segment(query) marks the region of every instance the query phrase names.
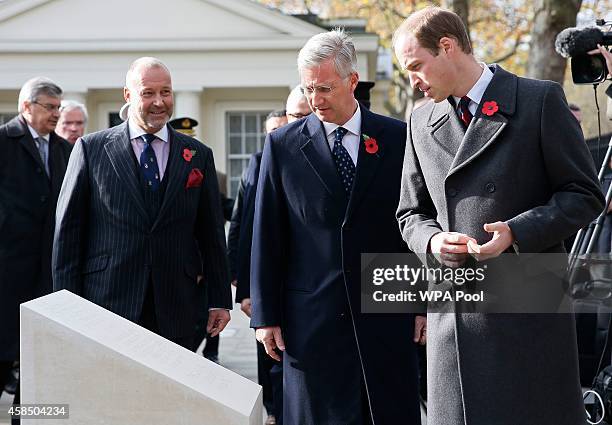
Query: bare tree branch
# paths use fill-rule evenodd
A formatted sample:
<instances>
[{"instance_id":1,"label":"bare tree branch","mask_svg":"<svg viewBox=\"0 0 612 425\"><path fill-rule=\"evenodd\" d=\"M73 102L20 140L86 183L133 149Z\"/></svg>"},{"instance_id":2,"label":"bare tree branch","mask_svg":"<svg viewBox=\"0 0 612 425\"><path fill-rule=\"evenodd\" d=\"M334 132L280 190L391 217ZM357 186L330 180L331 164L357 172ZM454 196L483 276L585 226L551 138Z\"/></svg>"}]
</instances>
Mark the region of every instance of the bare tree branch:
<instances>
[{"instance_id":1,"label":"bare tree branch","mask_svg":"<svg viewBox=\"0 0 612 425\"><path fill-rule=\"evenodd\" d=\"M522 39L525 34L523 33L518 33L514 39L513 46L504 54L503 55L492 60L493 63L499 63L504 61L508 59L514 55L517 51L520 45L524 44L524 43Z\"/></svg>"}]
</instances>

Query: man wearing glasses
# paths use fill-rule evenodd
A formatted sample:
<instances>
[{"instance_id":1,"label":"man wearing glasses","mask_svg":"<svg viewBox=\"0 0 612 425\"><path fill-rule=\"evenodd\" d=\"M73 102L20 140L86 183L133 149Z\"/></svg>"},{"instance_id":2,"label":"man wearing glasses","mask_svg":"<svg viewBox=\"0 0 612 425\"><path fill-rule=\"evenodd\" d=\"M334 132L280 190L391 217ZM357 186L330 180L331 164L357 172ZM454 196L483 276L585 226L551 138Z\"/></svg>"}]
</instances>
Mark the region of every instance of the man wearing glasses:
<instances>
[{"instance_id":1,"label":"man wearing glasses","mask_svg":"<svg viewBox=\"0 0 612 425\"><path fill-rule=\"evenodd\" d=\"M66 168L71 148L68 142L54 133L60 114L59 110L62 93L61 88L47 78L37 77L26 82L20 91L18 103L19 115L0 128L0 324L0 388L4 388L13 362L19 359L19 304L51 292L51 255L56 203ZM19 385L15 395L15 403L19 403Z\"/></svg>"},{"instance_id":2,"label":"man wearing glasses","mask_svg":"<svg viewBox=\"0 0 612 425\"><path fill-rule=\"evenodd\" d=\"M283 423L294 425L420 424L415 346L414 340L424 342L421 319L414 339L415 316L363 315L360 304L360 253L405 252L394 215L399 201L402 161L406 135L405 123L369 112L355 100L354 93L359 77L356 71L356 55L353 43L343 31L335 30L312 37L300 51L298 62L302 88L313 114L268 134L263 153L256 195L251 264L252 327L256 328L256 336L271 357L283 361Z\"/></svg>"},{"instance_id":3,"label":"man wearing glasses","mask_svg":"<svg viewBox=\"0 0 612 425\"><path fill-rule=\"evenodd\" d=\"M286 114L288 123L294 122L307 116L312 112L309 106L308 101L302 92L302 88L298 85L291 91L287 99L286 104Z\"/></svg>"}]
</instances>

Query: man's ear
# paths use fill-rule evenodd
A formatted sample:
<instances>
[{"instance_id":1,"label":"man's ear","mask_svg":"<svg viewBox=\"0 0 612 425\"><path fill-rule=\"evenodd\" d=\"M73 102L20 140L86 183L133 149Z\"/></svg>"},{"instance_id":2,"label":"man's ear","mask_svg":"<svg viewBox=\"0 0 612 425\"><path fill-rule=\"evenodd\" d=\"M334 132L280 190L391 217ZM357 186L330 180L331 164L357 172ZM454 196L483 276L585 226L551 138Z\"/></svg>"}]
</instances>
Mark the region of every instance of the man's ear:
<instances>
[{"instance_id":1,"label":"man's ear","mask_svg":"<svg viewBox=\"0 0 612 425\"><path fill-rule=\"evenodd\" d=\"M457 46L456 40L452 38L448 37L442 37L439 42L439 47L441 51L447 54L451 53L455 51Z\"/></svg>"},{"instance_id":2,"label":"man's ear","mask_svg":"<svg viewBox=\"0 0 612 425\"><path fill-rule=\"evenodd\" d=\"M26 100L23 103L23 113L27 113L25 114L31 115L31 112L32 104L30 101Z\"/></svg>"},{"instance_id":3,"label":"man's ear","mask_svg":"<svg viewBox=\"0 0 612 425\"><path fill-rule=\"evenodd\" d=\"M352 89L353 93L356 88L359 81L359 76L357 72L353 72L350 77L351 91Z\"/></svg>"},{"instance_id":4,"label":"man's ear","mask_svg":"<svg viewBox=\"0 0 612 425\"><path fill-rule=\"evenodd\" d=\"M123 91L124 99L126 103L130 103L130 90L126 87L124 87Z\"/></svg>"}]
</instances>

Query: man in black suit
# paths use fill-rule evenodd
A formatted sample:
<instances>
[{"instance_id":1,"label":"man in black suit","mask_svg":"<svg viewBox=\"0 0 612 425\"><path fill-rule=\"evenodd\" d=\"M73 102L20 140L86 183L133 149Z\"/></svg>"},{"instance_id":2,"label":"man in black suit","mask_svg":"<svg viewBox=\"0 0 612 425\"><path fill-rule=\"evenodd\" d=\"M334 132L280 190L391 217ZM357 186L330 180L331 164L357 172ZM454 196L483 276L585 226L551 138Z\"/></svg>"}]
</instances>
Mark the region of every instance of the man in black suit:
<instances>
[{"instance_id":1,"label":"man in black suit","mask_svg":"<svg viewBox=\"0 0 612 425\"><path fill-rule=\"evenodd\" d=\"M0 128L0 235L0 324L0 389L4 387L13 362L19 358L19 304L52 292L51 273L51 253L56 203L70 154L70 146L67 141L56 135L54 131L58 121L62 90L49 79L38 77L26 82L20 91L18 105L19 115ZM14 399L19 402L19 388Z\"/></svg>"},{"instance_id":2,"label":"man in black suit","mask_svg":"<svg viewBox=\"0 0 612 425\"><path fill-rule=\"evenodd\" d=\"M283 416L284 424L301 425L420 424L415 343L414 338L415 318L411 315L364 315L360 307L360 253L402 252L406 250L395 220L406 132L405 123L370 112L355 100L354 93L359 77L356 71L356 55L353 43L342 30L315 35L305 44L298 57L301 84L313 113L269 134L264 147L257 189L251 262L252 325L270 357L281 359L277 349L282 350L284 375ZM419 319L416 339L421 341L423 321Z\"/></svg>"},{"instance_id":3,"label":"man in black suit","mask_svg":"<svg viewBox=\"0 0 612 425\"><path fill-rule=\"evenodd\" d=\"M145 327L191 350L198 313L202 291L206 290L211 305L207 329L213 335L218 334L230 320L231 296L228 274L222 214L212 151L196 140L173 130L167 123L173 111L173 95L170 73L162 62L154 58L144 57L132 63L126 77L125 100L130 103L129 119L119 126L83 137L75 144L58 202L53 258L54 290L67 289L105 308Z\"/></svg>"}]
</instances>

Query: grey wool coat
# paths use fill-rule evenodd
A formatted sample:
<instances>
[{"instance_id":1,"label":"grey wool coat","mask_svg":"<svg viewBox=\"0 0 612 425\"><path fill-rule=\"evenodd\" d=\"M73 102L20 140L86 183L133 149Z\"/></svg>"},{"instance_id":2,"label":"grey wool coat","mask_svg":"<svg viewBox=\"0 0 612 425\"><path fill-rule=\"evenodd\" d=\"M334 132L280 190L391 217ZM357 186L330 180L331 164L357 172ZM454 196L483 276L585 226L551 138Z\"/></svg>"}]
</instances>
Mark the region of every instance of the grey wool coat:
<instances>
[{"instance_id":1,"label":"grey wool coat","mask_svg":"<svg viewBox=\"0 0 612 425\"><path fill-rule=\"evenodd\" d=\"M464 129L450 101L430 103L414 111L409 122L400 198L397 216L403 237L410 249L417 253L426 253L430 237L441 231L458 231L474 237L482 244L491 238L482 228L485 223L506 221L512 229L521 253L565 252L561 241L591 221L603 208L603 200L593 164L578 123L569 112L562 88L557 83L520 78L493 64L494 76L468 129ZM433 313L428 313L428 423L439 425L574 425L586 423L578 377L574 321L571 314L529 314ZM490 117L481 113L483 102L495 101L500 109Z\"/></svg>"}]
</instances>

